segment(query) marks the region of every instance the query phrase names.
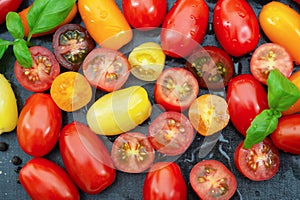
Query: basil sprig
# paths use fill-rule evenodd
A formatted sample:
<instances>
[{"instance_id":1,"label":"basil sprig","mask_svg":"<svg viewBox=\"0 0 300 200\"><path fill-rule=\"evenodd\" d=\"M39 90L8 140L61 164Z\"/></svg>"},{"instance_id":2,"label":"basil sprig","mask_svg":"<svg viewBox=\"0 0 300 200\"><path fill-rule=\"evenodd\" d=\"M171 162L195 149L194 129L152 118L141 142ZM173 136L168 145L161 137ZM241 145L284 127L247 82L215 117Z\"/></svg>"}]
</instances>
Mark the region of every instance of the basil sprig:
<instances>
[{"instance_id":1,"label":"basil sprig","mask_svg":"<svg viewBox=\"0 0 300 200\"><path fill-rule=\"evenodd\" d=\"M281 116L281 112L286 110L296 102L300 97L300 92L298 88L277 70L272 70L269 75L267 80L268 88L268 101L269 109L266 109L256 116L249 127L246 132L246 137L244 143L243 148L250 148L254 145L262 141L277 128L278 120Z\"/></svg>"}]
</instances>

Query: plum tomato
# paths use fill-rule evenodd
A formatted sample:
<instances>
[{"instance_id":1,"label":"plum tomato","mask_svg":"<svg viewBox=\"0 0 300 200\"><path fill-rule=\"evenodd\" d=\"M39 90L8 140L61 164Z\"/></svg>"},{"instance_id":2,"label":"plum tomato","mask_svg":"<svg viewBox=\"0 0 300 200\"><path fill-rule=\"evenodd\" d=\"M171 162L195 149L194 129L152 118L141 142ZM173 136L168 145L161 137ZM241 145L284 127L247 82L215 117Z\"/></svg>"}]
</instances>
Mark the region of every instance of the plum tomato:
<instances>
[{"instance_id":1,"label":"plum tomato","mask_svg":"<svg viewBox=\"0 0 300 200\"><path fill-rule=\"evenodd\" d=\"M168 155L173 156L179 155L185 152L192 142L194 138L194 131L193 127L188 118L186 118L184 114L177 112L172 111L168 111L161 114L150 124L148 131L148 136L149 140L154 148L161 153Z\"/></svg>"},{"instance_id":2,"label":"plum tomato","mask_svg":"<svg viewBox=\"0 0 300 200\"><path fill-rule=\"evenodd\" d=\"M54 50L54 53L59 63L68 70L72 70L77 71L80 67L88 53L94 49L95 45L93 40L85 28L78 24L66 24L57 29L53 37L52 42L52 46Z\"/></svg>"},{"instance_id":3,"label":"plum tomato","mask_svg":"<svg viewBox=\"0 0 300 200\"><path fill-rule=\"evenodd\" d=\"M179 166L174 162L157 162L151 167L145 178L143 188L143 200L187 200L187 185L184 178Z\"/></svg>"},{"instance_id":4,"label":"plum tomato","mask_svg":"<svg viewBox=\"0 0 300 200\"><path fill-rule=\"evenodd\" d=\"M83 71L85 76L90 83L92 85L103 91L110 92L120 89L128 79L130 72L129 73L130 65L126 57L120 52L116 50L100 47L101 48L96 48L89 53L86 57L83 63Z\"/></svg>"},{"instance_id":5,"label":"plum tomato","mask_svg":"<svg viewBox=\"0 0 300 200\"><path fill-rule=\"evenodd\" d=\"M203 160L194 165L190 173L189 179L193 189L201 199L210 200L228 200L233 196L236 191L237 187L237 182L235 177L233 173L222 163L216 160Z\"/></svg>"},{"instance_id":6,"label":"plum tomato","mask_svg":"<svg viewBox=\"0 0 300 200\"><path fill-rule=\"evenodd\" d=\"M169 111L176 111L180 112L186 110L196 98L199 90L199 86L197 81L193 74L184 68L175 67L171 68L165 69L162 73L158 78L155 85L154 92L154 96L156 103L161 105L165 109Z\"/></svg>"},{"instance_id":7,"label":"plum tomato","mask_svg":"<svg viewBox=\"0 0 300 200\"><path fill-rule=\"evenodd\" d=\"M127 132L118 136L115 140L112 146L111 152L111 156L114 164L117 169L124 172L131 173L140 173L144 171L149 168L153 164L155 156L155 151L148 139L147 136L139 132Z\"/></svg>"},{"instance_id":8,"label":"plum tomato","mask_svg":"<svg viewBox=\"0 0 300 200\"><path fill-rule=\"evenodd\" d=\"M234 154L234 162L237 168L243 175L251 180L256 181L262 181L270 179L276 174L279 168L280 162L279 152L278 150L269 138L265 138L262 142L254 145L249 149L244 149L243 146L244 142L241 142L236 148Z\"/></svg>"},{"instance_id":9,"label":"plum tomato","mask_svg":"<svg viewBox=\"0 0 300 200\"><path fill-rule=\"evenodd\" d=\"M283 112L281 113L284 115L293 114L299 112L300 112L300 99L297 99L299 100L290 107L290 108ZM296 86L300 91L300 71L295 71L297 72L293 73L292 74L289 78L289 79L292 83L296 85Z\"/></svg>"},{"instance_id":10,"label":"plum tomato","mask_svg":"<svg viewBox=\"0 0 300 200\"><path fill-rule=\"evenodd\" d=\"M189 57L185 65L185 68L192 72L197 79L200 87L204 88L213 89L221 89L225 87L230 79L232 78L233 74L233 63L229 55L224 51L220 48L215 46L205 46L196 50Z\"/></svg>"},{"instance_id":11,"label":"plum tomato","mask_svg":"<svg viewBox=\"0 0 300 200\"><path fill-rule=\"evenodd\" d=\"M229 121L230 117L227 103L224 98L217 95L209 94L205 94L198 97L191 105L188 111L188 116L190 121L193 126L198 132L200 134L204 136L208 136L220 131L225 127L226 127Z\"/></svg>"},{"instance_id":12,"label":"plum tomato","mask_svg":"<svg viewBox=\"0 0 300 200\"><path fill-rule=\"evenodd\" d=\"M300 155L300 114L292 114L290 115L284 116L279 119L277 127L273 133L270 136L274 145L278 148L285 152Z\"/></svg>"},{"instance_id":13,"label":"plum tomato","mask_svg":"<svg viewBox=\"0 0 300 200\"><path fill-rule=\"evenodd\" d=\"M6 19L6 14L7 16L8 12L12 12L17 10L21 4L23 0L0 0L0 11L1 9L0 16L0 24L4 23Z\"/></svg>"},{"instance_id":14,"label":"plum tomato","mask_svg":"<svg viewBox=\"0 0 300 200\"><path fill-rule=\"evenodd\" d=\"M130 72L137 78L141 80L148 81L155 81L159 76L162 72L165 64L165 60L166 56L163 51L160 45L156 43L152 42L145 42L134 48L130 53L128 57L128 60L130 64Z\"/></svg>"},{"instance_id":15,"label":"plum tomato","mask_svg":"<svg viewBox=\"0 0 300 200\"><path fill-rule=\"evenodd\" d=\"M267 84L268 74L269 76L270 71L274 69L278 69L284 76L288 78L291 74L293 70L294 66L293 60L289 53L290 52L287 52L285 48L280 45L273 43L265 43L261 45L260 45L254 52L251 58L250 63L250 68L251 72L255 78L264 84Z\"/></svg>"},{"instance_id":16,"label":"plum tomato","mask_svg":"<svg viewBox=\"0 0 300 200\"><path fill-rule=\"evenodd\" d=\"M60 75L55 78L50 89L50 92L51 96L60 109L69 112L75 111L83 107L89 103L92 97L92 91L91 87L85 77L79 73L77 72L70 71L62 73Z\"/></svg>"},{"instance_id":17,"label":"plum tomato","mask_svg":"<svg viewBox=\"0 0 300 200\"><path fill-rule=\"evenodd\" d=\"M33 60L33 64L31 68L24 68L16 61L14 65L14 71L16 78L20 84L22 86L26 89L33 92L42 92L47 90L50 88L53 81L60 73L60 66L56 59L54 54L46 48L41 46L33 46L29 48Z\"/></svg>"}]
</instances>

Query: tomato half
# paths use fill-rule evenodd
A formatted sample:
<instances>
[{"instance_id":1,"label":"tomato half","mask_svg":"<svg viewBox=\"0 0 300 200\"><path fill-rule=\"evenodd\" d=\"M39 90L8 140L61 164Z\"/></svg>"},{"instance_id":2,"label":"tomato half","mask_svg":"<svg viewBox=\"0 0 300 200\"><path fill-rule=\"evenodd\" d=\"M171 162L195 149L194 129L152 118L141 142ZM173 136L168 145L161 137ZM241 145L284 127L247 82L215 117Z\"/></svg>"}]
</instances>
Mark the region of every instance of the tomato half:
<instances>
[{"instance_id":1,"label":"tomato half","mask_svg":"<svg viewBox=\"0 0 300 200\"><path fill-rule=\"evenodd\" d=\"M233 196L236 191L237 187L237 182L235 177L233 173L222 163L216 160L203 160L194 165L190 173L189 179L193 189L201 199L210 200L225 200L229 199Z\"/></svg>"},{"instance_id":2,"label":"tomato half","mask_svg":"<svg viewBox=\"0 0 300 200\"><path fill-rule=\"evenodd\" d=\"M14 71L16 78L21 85L26 89L33 92L42 92L47 90L50 88L53 81L60 73L60 67L54 55L51 51L44 47L40 46L34 46L29 48L33 61L33 66L30 68L24 68L16 61L14 65Z\"/></svg>"},{"instance_id":3,"label":"tomato half","mask_svg":"<svg viewBox=\"0 0 300 200\"><path fill-rule=\"evenodd\" d=\"M174 200L178 199L179 200L183 200L187 199L187 186L184 178L181 172L180 168L176 163L172 162L158 162L153 165L148 172L144 181L143 190L143 200Z\"/></svg>"},{"instance_id":4,"label":"tomato half","mask_svg":"<svg viewBox=\"0 0 300 200\"><path fill-rule=\"evenodd\" d=\"M179 155L185 152L192 142L194 138L194 131L193 127L188 118L186 118L182 113L170 111L169 112L165 112L159 115L150 125L148 131L148 136L149 140L155 149L164 154L172 156Z\"/></svg>"},{"instance_id":5,"label":"tomato half","mask_svg":"<svg viewBox=\"0 0 300 200\"><path fill-rule=\"evenodd\" d=\"M292 57L290 55L285 49L285 48L277 44L273 43L267 43L260 45L254 52L251 58L250 63L250 68L251 72L256 79L265 84L267 84L268 74L269 76L270 71L274 69L278 69L284 76L288 78L291 74L293 70L294 66Z\"/></svg>"},{"instance_id":6,"label":"tomato half","mask_svg":"<svg viewBox=\"0 0 300 200\"><path fill-rule=\"evenodd\" d=\"M117 137L112 146L111 152L111 156L114 164L118 170L129 173L139 173L144 171L149 168L153 164L155 156L155 151L148 139L144 134L137 132L128 132L122 134Z\"/></svg>"},{"instance_id":7,"label":"tomato half","mask_svg":"<svg viewBox=\"0 0 300 200\"><path fill-rule=\"evenodd\" d=\"M62 123L62 116L61 111L54 102L49 94L38 93L34 93L27 99L25 104L20 113L19 118L17 125L17 136L18 142L22 150L26 153L32 156L43 156L49 153L54 147L58 140L61 127Z\"/></svg>"},{"instance_id":8,"label":"tomato half","mask_svg":"<svg viewBox=\"0 0 300 200\"><path fill-rule=\"evenodd\" d=\"M4 23L6 19L6 16L8 12L16 11L18 9L22 2L22 0L0 0L0 11L1 9L0 18L0 24Z\"/></svg>"},{"instance_id":9,"label":"tomato half","mask_svg":"<svg viewBox=\"0 0 300 200\"><path fill-rule=\"evenodd\" d=\"M295 102L290 108L283 112L281 113L284 115L293 114L299 112L300 112L300 99L297 99L299 100ZM296 86L300 91L300 71L298 71L294 73L289 77L289 79L292 83L296 85Z\"/></svg>"},{"instance_id":10,"label":"tomato half","mask_svg":"<svg viewBox=\"0 0 300 200\"><path fill-rule=\"evenodd\" d=\"M124 84L127 80L130 73L129 71L130 65L126 57L120 52L116 50L105 48L96 48L89 53L85 59L83 63L83 71L85 76L90 83L92 85L104 91L109 92L120 89Z\"/></svg>"},{"instance_id":11,"label":"tomato half","mask_svg":"<svg viewBox=\"0 0 300 200\"><path fill-rule=\"evenodd\" d=\"M215 46L206 46L199 49L192 53L188 59L186 63L185 68L192 72L197 79L200 87L211 89L221 89L225 87L230 79L232 78L233 74L233 63L231 59L227 53L221 49Z\"/></svg>"},{"instance_id":12,"label":"tomato half","mask_svg":"<svg viewBox=\"0 0 300 200\"><path fill-rule=\"evenodd\" d=\"M260 37L260 33L259 24L255 13L253 9L250 5L246 0L219 0L216 4L214 9L213 16L213 25L215 34L217 39L226 52L233 56L237 56L236 57L244 55L250 52L255 49L258 44Z\"/></svg>"},{"instance_id":13,"label":"tomato half","mask_svg":"<svg viewBox=\"0 0 300 200\"><path fill-rule=\"evenodd\" d=\"M31 199L38 200L51 200L56 199L75 200L79 200L80 198L79 192L77 188L74 184L69 176L63 168L51 161L44 158L37 157L33 158L24 165L20 171L19 175L19 179L21 184L24 188Z\"/></svg>"},{"instance_id":14,"label":"tomato half","mask_svg":"<svg viewBox=\"0 0 300 200\"><path fill-rule=\"evenodd\" d=\"M259 143L254 145L249 149L244 149L243 146L244 142L241 142L236 148L234 155L234 161L237 168L243 175L251 180L256 181L261 181L271 179L277 172L279 168L280 163L280 159L278 149L274 145L270 139L266 138L266 139Z\"/></svg>"},{"instance_id":15,"label":"tomato half","mask_svg":"<svg viewBox=\"0 0 300 200\"><path fill-rule=\"evenodd\" d=\"M88 53L94 49L95 44L89 33L88 33L86 29L78 24L66 24L57 29L54 35L53 34L52 46L54 50L54 53L57 59L62 66L70 70L78 70L83 62Z\"/></svg>"},{"instance_id":16,"label":"tomato half","mask_svg":"<svg viewBox=\"0 0 300 200\"><path fill-rule=\"evenodd\" d=\"M164 70L157 80L155 85L154 92L154 96L156 103L161 105L164 109L174 111L178 111L180 112L186 110L196 98L198 94L199 88L198 82L192 73L187 70L183 68L173 67L175 68L169 68Z\"/></svg>"}]
</instances>

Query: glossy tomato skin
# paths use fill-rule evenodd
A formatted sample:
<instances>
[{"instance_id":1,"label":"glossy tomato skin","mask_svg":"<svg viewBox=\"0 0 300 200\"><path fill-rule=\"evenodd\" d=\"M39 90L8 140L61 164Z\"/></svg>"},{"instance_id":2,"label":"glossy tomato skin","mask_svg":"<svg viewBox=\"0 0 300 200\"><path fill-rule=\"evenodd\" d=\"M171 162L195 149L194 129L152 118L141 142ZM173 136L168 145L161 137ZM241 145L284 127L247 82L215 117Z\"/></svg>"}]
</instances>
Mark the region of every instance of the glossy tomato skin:
<instances>
[{"instance_id":1,"label":"glossy tomato skin","mask_svg":"<svg viewBox=\"0 0 300 200\"><path fill-rule=\"evenodd\" d=\"M100 138L85 125L79 122L71 122L64 127L61 132L59 140L59 144L60 150L64 164L67 170L73 181L77 184L80 189L89 194L95 194L99 193L108 187L114 182L116 175L116 171L113 165L112 160L110 156L108 151L103 143Z\"/></svg>"},{"instance_id":2,"label":"glossy tomato skin","mask_svg":"<svg viewBox=\"0 0 300 200\"><path fill-rule=\"evenodd\" d=\"M152 166L150 170L147 174L144 182L143 191L143 199L146 200L182 200L187 199L187 186L182 174L180 168L176 163L172 162L157 162Z\"/></svg>"},{"instance_id":3,"label":"glossy tomato skin","mask_svg":"<svg viewBox=\"0 0 300 200\"><path fill-rule=\"evenodd\" d=\"M165 0L147 0L149 1L141 0L123 0L122 2L122 6L125 18L126 18L128 22L131 26L140 30L150 30L157 27L161 25L165 17L167 10L167 1Z\"/></svg>"},{"instance_id":4,"label":"glossy tomato skin","mask_svg":"<svg viewBox=\"0 0 300 200\"><path fill-rule=\"evenodd\" d=\"M254 11L250 5L246 0L219 0L216 4L214 9L213 18L213 26L215 34L217 39L221 45L225 50L229 54L236 57L244 55L254 50L258 43L260 38L259 25Z\"/></svg>"},{"instance_id":5,"label":"glossy tomato skin","mask_svg":"<svg viewBox=\"0 0 300 200\"><path fill-rule=\"evenodd\" d=\"M63 168L51 161L43 158L36 157L27 162L21 170L20 169L19 178L20 182L32 200L54 200L52 199L61 200L79 200L80 198L79 192L77 188L69 176Z\"/></svg>"},{"instance_id":6,"label":"glossy tomato skin","mask_svg":"<svg viewBox=\"0 0 300 200\"><path fill-rule=\"evenodd\" d=\"M17 134L18 142L22 150L26 153L32 156L43 156L50 152L58 141L60 131L62 123L62 116L61 111L54 102L49 94L39 93L34 93L27 99L25 104L23 108L20 113L19 118L17 125Z\"/></svg>"},{"instance_id":7,"label":"glossy tomato skin","mask_svg":"<svg viewBox=\"0 0 300 200\"><path fill-rule=\"evenodd\" d=\"M1 9L0 16L0 24L4 23L4 22L6 18L7 13L12 11L16 11L18 9L22 2L22 0L0 0L0 11Z\"/></svg>"},{"instance_id":8,"label":"glossy tomato skin","mask_svg":"<svg viewBox=\"0 0 300 200\"><path fill-rule=\"evenodd\" d=\"M241 74L231 79L228 84L226 101L227 101L230 118L231 121L235 127L241 134L245 136L246 132L252 121L260 112L268 107L267 94L264 88L259 81L254 78L253 75L247 74Z\"/></svg>"},{"instance_id":9,"label":"glossy tomato skin","mask_svg":"<svg viewBox=\"0 0 300 200\"><path fill-rule=\"evenodd\" d=\"M290 115L284 116L279 119L277 127L273 133L270 136L275 146L276 146L280 149L286 152L299 155L300 153L300 114L294 114Z\"/></svg>"},{"instance_id":10,"label":"glossy tomato skin","mask_svg":"<svg viewBox=\"0 0 300 200\"><path fill-rule=\"evenodd\" d=\"M207 29L208 24L209 12L208 6L204 0L192 0L188 1L184 0L177 0L167 14L162 25L161 36L161 41L162 47L166 54L173 57L185 57L189 55L198 45L202 43Z\"/></svg>"}]
</instances>

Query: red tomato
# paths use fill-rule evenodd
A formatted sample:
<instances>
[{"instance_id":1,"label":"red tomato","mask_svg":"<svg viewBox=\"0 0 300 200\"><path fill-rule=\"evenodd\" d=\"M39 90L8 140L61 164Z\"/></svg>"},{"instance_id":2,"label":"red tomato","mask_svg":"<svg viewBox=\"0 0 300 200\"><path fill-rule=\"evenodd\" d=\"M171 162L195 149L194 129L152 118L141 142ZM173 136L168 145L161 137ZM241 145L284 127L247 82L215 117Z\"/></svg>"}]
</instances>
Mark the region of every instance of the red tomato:
<instances>
[{"instance_id":1,"label":"red tomato","mask_svg":"<svg viewBox=\"0 0 300 200\"><path fill-rule=\"evenodd\" d=\"M33 93L27 100L25 104L20 113L19 118L17 125L17 136L19 144L22 150L26 153L32 156L43 156L50 152L58 141L60 131L62 123L62 116L61 111L52 99L49 94L37 93Z\"/></svg>"},{"instance_id":2,"label":"red tomato","mask_svg":"<svg viewBox=\"0 0 300 200\"><path fill-rule=\"evenodd\" d=\"M42 92L47 90L50 88L53 81L60 73L60 67L54 55L51 51L44 47L40 46L34 46L29 48L29 50L33 59L33 66L30 68L23 68L16 60L14 67L14 72L19 83L26 89L33 92Z\"/></svg>"},{"instance_id":3,"label":"red tomato","mask_svg":"<svg viewBox=\"0 0 300 200\"><path fill-rule=\"evenodd\" d=\"M169 112L165 112L159 115L150 125L148 131L148 136L149 140L155 149L164 154L168 155L173 156L181 154L185 152L192 142L194 138L194 131L193 127L188 118L186 118L182 113L170 111Z\"/></svg>"},{"instance_id":4,"label":"red tomato","mask_svg":"<svg viewBox=\"0 0 300 200\"><path fill-rule=\"evenodd\" d=\"M68 124L62 129L59 140L59 144L60 150L64 164L70 176L80 189L89 194L95 194L99 193L103 190L111 185L114 181L116 176L116 172L113 166L112 160L108 151L103 143L100 138L85 125L79 122L73 122Z\"/></svg>"},{"instance_id":5,"label":"red tomato","mask_svg":"<svg viewBox=\"0 0 300 200\"><path fill-rule=\"evenodd\" d=\"M199 162L194 166L190 172L190 177L189 177L191 185L193 189L201 199L210 200L226 200L231 198L234 194L237 188L237 182L235 177L232 173L225 165L220 162L216 160L204 160Z\"/></svg>"},{"instance_id":6,"label":"red tomato","mask_svg":"<svg viewBox=\"0 0 300 200\"><path fill-rule=\"evenodd\" d=\"M130 73L130 65L126 57L120 52L116 50L105 48L96 48L89 53L86 57L83 63L83 71L85 76L90 83L92 85L104 91L109 92L120 89L127 80Z\"/></svg>"},{"instance_id":7,"label":"red tomato","mask_svg":"<svg viewBox=\"0 0 300 200\"><path fill-rule=\"evenodd\" d=\"M172 162L171 163L167 162L158 162L153 165L150 170L146 176L143 187L143 200L174 200L178 199L179 200L183 200L187 199L187 186L182 174L180 168L176 163Z\"/></svg>"},{"instance_id":8,"label":"red tomato","mask_svg":"<svg viewBox=\"0 0 300 200\"><path fill-rule=\"evenodd\" d=\"M112 146L111 154L115 167L121 171L129 173L139 173L144 171L150 167L153 164L155 156L155 152L148 139L144 134L137 132L129 132L121 134L117 137Z\"/></svg>"},{"instance_id":9,"label":"red tomato","mask_svg":"<svg viewBox=\"0 0 300 200\"><path fill-rule=\"evenodd\" d=\"M165 17L167 10L167 1L165 0L146 0L148 1L142 0L123 0L122 2L122 6L125 18L126 18L129 24L135 28L142 30L150 30L161 25Z\"/></svg>"},{"instance_id":10,"label":"red tomato","mask_svg":"<svg viewBox=\"0 0 300 200\"><path fill-rule=\"evenodd\" d=\"M262 85L252 75L248 74L243 74L235 77L228 83L227 94L226 101L227 99L228 108L231 121L235 127L241 134L245 136L246 132L252 121L259 113L268 107L267 93Z\"/></svg>"},{"instance_id":11,"label":"red tomato","mask_svg":"<svg viewBox=\"0 0 300 200\"><path fill-rule=\"evenodd\" d=\"M300 114L294 114L292 115L284 116L279 119L278 124L276 129L270 136L274 144L280 149L286 152L296 154L300 154Z\"/></svg>"},{"instance_id":12,"label":"red tomato","mask_svg":"<svg viewBox=\"0 0 300 200\"><path fill-rule=\"evenodd\" d=\"M255 49L258 43L260 38L259 25L256 15L249 3L245 0L219 0L216 4L214 9L213 18L213 25L216 37L219 42L226 52L233 56L241 56L250 52Z\"/></svg>"},{"instance_id":13,"label":"red tomato","mask_svg":"<svg viewBox=\"0 0 300 200\"><path fill-rule=\"evenodd\" d=\"M254 52L251 58L250 64L250 68L251 72L256 79L265 84L267 84L268 74L269 76L270 71L274 69L278 69L284 76L288 78L291 74L293 70L294 66L292 57L291 56L284 47L274 43L267 43L260 45Z\"/></svg>"},{"instance_id":14,"label":"red tomato","mask_svg":"<svg viewBox=\"0 0 300 200\"><path fill-rule=\"evenodd\" d=\"M54 200L52 199L61 200L79 200L80 196L77 188L72 181L68 174L58 165L53 162L48 160L44 158L33 158L25 164L20 171L19 178L20 182L24 188L31 199L36 200Z\"/></svg>"},{"instance_id":15,"label":"red tomato","mask_svg":"<svg viewBox=\"0 0 300 200\"><path fill-rule=\"evenodd\" d=\"M191 52L201 44L205 36L208 24L209 14L209 9L205 0L177 0L167 14L162 26L161 35L161 41L162 47L166 54L173 57L184 57L188 56Z\"/></svg>"},{"instance_id":16,"label":"red tomato","mask_svg":"<svg viewBox=\"0 0 300 200\"><path fill-rule=\"evenodd\" d=\"M251 180L256 181L260 181L267 180L273 177L277 172L279 168L280 162L279 153L277 149L271 141L271 140L267 138L259 143L254 145L249 149L243 149L243 141L238 145L234 153L234 161L237 168L243 175Z\"/></svg>"},{"instance_id":17,"label":"red tomato","mask_svg":"<svg viewBox=\"0 0 300 200\"><path fill-rule=\"evenodd\" d=\"M0 16L0 24L1 24L6 20L6 16L8 12L15 11L18 9L22 2L22 0L0 0L0 11L1 9Z\"/></svg>"},{"instance_id":18,"label":"red tomato","mask_svg":"<svg viewBox=\"0 0 300 200\"><path fill-rule=\"evenodd\" d=\"M164 109L174 111L178 111L178 112L186 110L192 103L196 98L198 94L199 88L198 82L191 72L183 68L174 67L176 68L169 68L164 70L158 78L154 90L154 96L156 103L161 105Z\"/></svg>"}]
</instances>

